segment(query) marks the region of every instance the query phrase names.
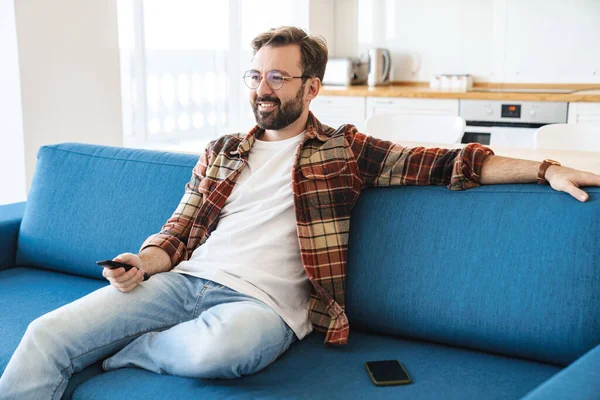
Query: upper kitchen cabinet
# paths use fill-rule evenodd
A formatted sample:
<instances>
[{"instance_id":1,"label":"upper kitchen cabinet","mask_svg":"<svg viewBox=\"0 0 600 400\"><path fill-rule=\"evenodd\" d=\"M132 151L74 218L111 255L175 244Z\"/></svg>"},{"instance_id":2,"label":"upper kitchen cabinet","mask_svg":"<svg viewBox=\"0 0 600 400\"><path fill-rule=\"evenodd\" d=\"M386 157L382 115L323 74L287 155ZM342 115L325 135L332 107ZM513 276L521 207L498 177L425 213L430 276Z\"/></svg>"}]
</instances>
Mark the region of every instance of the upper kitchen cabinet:
<instances>
[{"instance_id":1,"label":"upper kitchen cabinet","mask_svg":"<svg viewBox=\"0 0 600 400\"><path fill-rule=\"evenodd\" d=\"M377 97L367 97L366 104L367 108L366 113L367 118L373 115L386 112L391 112L415 115L442 115L459 116L459 100L455 99L419 99L399 98Z\"/></svg>"},{"instance_id":2,"label":"upper kitchen cabinet","mask_svg":"<svg viewBox=\"0 0 600 400\"><path fill-rule=\"evenodd\" d=\"M600 51L593 49L598 49L598 40L600 33L600 2L596 0L575 0L567 2L557 1L535 0L522 1L518 0L504 0L505 6L499 8L505 18L497 21L503 41L501 48L504 52L503 65L503 81L519 83L600 83Z\"/></svg>"},{"instance_id":3,"label":"upper kitchen cabinet","mask_svg":"<svg viewBox=\"0 0 600 400\"><path fill-rule=\"evenodd\" d=\"M366 55L369 49L377 47L389 49L392 55L392 81L413 82L429 82L433 76L441 74L471 74L476 83L498 83L541 84L600 83L600 51L595 51L600 33L600 0L549 1L545 0L453 0L427 0L421 3L410 0L354 0L356 7L356 33L350 28L355 24L342 24L336 37L337 57ZM346 0L343 4L354 3Z\"/></svg>"}]
</instances>

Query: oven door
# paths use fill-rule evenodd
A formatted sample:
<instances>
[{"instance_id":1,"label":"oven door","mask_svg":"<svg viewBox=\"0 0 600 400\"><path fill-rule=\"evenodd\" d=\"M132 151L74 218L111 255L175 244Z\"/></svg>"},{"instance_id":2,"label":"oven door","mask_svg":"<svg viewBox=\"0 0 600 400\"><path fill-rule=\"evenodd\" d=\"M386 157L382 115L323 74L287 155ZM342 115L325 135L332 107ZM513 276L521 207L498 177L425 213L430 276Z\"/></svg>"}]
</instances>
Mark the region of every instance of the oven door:
<instances>
[{"instance_id":1,"label":"oven door","mask_svg":"<svg viewBox=\"0 0 600 400\"><path fill-rule=\"evenodd\" d=\"M487 127L481 126L474 126L467 124L461 143L472 143L474 142L496 147L521 148L531 149L535 148L535 144L534 135L538 127L521 127L499 126L491 126Z\"/></svg>"},{"instance_id":2,"label":"oven door","mask_svg":"<svg viewBox=\"0 0 600 400\"><path fill-rule=\"evenodd\" d=\"M486 145L490 144L491 127L471 126L467 124L464 134L462 138L461 143L478 143Z\"/></svg>"}]
</instances>

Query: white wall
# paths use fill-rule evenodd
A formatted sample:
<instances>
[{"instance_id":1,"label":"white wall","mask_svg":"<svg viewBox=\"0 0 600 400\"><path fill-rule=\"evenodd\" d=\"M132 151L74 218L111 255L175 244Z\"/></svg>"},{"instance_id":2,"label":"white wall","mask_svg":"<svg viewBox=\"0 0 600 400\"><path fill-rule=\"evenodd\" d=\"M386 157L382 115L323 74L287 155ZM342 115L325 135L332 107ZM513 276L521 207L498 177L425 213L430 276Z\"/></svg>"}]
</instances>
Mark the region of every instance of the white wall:
<instances>
[{"instance_id":1,"label":"white wall","mask_svg":"<svg viewBox=\"0 0 600 400\"><path fill-rule=\"evenodd\" d=\"M19 54L25 154L28 189L30 186L39 147L48 144L69 141L121 146L122 142L118 39L116 1L55 0L51 1L19 0L15 2L16 25Z\"/></svg>"},{"instance_id":2,"label":"white wall","mask_svg":"<svg viewBox=\"0 0 600 400\"><path fill-rule=\"evenodd\" d=\"M335 0L310 0L308 4L309 12L308 22L309 24L308 33L312 35L321 35L326 41L328 46L329 54L335 54L335 19L336 13Z\"/></svg>"},{"instance_id":3,"label":"white wall","mask_svg":"<svg viewBox=\"0 0 600 400\"><path fill-rule=\"evenodd\" d=\"M0 51L1 55L0 72L0 205L22 201L26 199L25 182L25 160L23 138L23 130L21 112L21 97L19 83L19 72L17 42L15 26L15 17L13 0L0 0Z\"/></svg>"},{"instance_id":4,"label":"white wall","mask_svg":"<svg viewBox=\"0 0 600 400\"><path fill-rule=\"evenodd\" d=\"M334 37L335 43L335 51L332 55L335 57L359 56L357 39L358 35L358 15L357 0L336 0L335 7L335 33Z\"/></svg>"},{"instance_id":5,"label":"white wall","mask_svg":"<svg viewBox=\"0 0 600 400\"><path fill-rule=\"evenodd\" d=\"M343 13L348 16L346 24L336 24L338 56L357 56L371 47L387 47L392 51L394 64L392 79L398 81L429 81L432 75L443 73L471 73L477 81L527 83L600 83L600 52L598 48L600 40L600 0L473 0L423 0L416 2L409 0L336 0L337 15ZM369 12L359 12L352 23L351 10L358 10L370 7ZM354 23L360 28L355 33L348 27ZM358 49L352 46L358 41ZM343 3L343 11L338 10Z\"/></svg>"}]
</instances>

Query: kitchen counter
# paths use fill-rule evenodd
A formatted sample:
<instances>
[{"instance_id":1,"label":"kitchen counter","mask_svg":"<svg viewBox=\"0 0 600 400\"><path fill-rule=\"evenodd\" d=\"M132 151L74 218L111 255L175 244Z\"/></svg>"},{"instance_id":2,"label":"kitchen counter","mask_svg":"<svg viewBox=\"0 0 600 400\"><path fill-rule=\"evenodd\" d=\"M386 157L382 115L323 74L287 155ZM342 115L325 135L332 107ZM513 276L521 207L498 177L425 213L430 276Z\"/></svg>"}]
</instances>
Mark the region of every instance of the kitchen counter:
<instances>
[{"instance_id":1,"label":"kitchen counter","mask_svg":"<svg viewBox=\"0 0 600 400\"><path fill-rule=\"evenodd\" d=\"M600 102L600 85L596 84L584 85L580 84L574 85L541 85L505 84L484 84L474 87L475 91L461 92L453 92L433 90L423 84L416 83L395 83L391 85L371 88L365 85L347 86L322 86L320 95L342 96L422 98L441 99L463 99L532 101L573 102ZM553 90L573 90L569 93L552 93ZM481 91L490 89L493 91ZM532 89L532 92L525 92Z\"/></svg>"}]
</instances>

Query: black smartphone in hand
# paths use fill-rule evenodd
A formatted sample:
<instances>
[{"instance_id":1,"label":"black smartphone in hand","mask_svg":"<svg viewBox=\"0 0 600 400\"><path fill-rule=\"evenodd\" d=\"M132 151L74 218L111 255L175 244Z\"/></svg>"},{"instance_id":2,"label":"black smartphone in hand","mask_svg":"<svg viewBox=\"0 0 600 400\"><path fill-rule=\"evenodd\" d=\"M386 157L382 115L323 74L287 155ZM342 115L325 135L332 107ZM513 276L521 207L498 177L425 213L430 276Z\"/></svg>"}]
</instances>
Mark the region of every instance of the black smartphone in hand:
<instances>
[{"instance_id":1,"label":"black smartphone in hand","mask_svg":"<svg viewBox=\"0 0 600 400\"><path fill-rule=\"evenodd\" d=\"M411 380L404 368L398 360L387 360L383 361L376 361L366 362L366 368L375 385L380 386L410 384Z\"/></svg>"},{"instance_id":2,"label":"black smartphone in hand","mask_svg":"<svg viewBox=\"0 0 600 400\"><path fill-rule=\"evenodd\" d=\"M111 269L124 268L126 272L133 268L137 268L132 265L114 261L112 260L104 260L100 261L95 262L100 266L102 266ZM148 280L150 276L146 273L144 273L144 281Z\"/></svg>"}]
</instances>

